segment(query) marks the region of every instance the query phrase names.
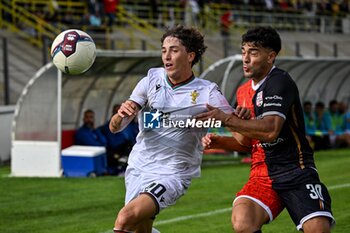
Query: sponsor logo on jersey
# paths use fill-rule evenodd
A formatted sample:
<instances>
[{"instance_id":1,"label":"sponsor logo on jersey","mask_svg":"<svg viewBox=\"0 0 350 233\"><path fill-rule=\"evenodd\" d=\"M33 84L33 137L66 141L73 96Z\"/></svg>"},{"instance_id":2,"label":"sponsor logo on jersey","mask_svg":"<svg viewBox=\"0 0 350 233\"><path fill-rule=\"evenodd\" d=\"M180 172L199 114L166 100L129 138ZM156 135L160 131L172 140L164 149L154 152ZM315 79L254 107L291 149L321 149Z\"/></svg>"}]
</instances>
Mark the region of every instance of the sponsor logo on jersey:
<instances>
[{"instance_id":1,"label":"sponsor logo on jersey","mask_svg":"<svg viewBox=\"0 0 350 233\"><path fill-rule=\"evenodd\" d=\"M266 95L265 100L283 100L283 97L276 95L272 96L267 96Z\"/></svg>"},{"instance_id":2,"label":"sponsor logo on jersey","mask_svg":"<svg viewBox=\"0 0 350 233\"><path fill-rule=\"evenodd\" d=\"M257 93L256 100L256 106L258 107L262 106L263 102L263 91L261 91Z\"/></svg>"},{"instance_id":3,"label":"sponsor logo on jersey","mask_svg":"<svg viewBox=\"0 0 350 233\"><path fill-rule=\"evenodd\" d=\"M267 101L271 101L267 103L264 103L263 106L265 107L273 106L277 107L281 107L282 105L281 100L282 102L283 98L282 96L274 95L272 96L266 96L265 99Z\"/></svg>"},{"instance_id":4,"label":"sponsor logo on jersey","mask_svg":"<svg viewBox=\"0 0 350 233\"><path fill-rule=\"evenodd\" d=\"M279 103L266 103L265 102L264 107L273 106L279 107L283 106Z\"/></svg>"},{"instance_id":5,"label":"sponsor logo on jersey","mask_svg":"<svg viewBox=\"0 0 350 233\"><path fill-rule=\"evenodd\" d=\"M261 142L254 145L253 146L253 147L257 147L268 148L275 146L280 143L284 142L284 139L282 138L277 138L275 141L270 143L266 142Z\"/></svg>"}]
</instances>

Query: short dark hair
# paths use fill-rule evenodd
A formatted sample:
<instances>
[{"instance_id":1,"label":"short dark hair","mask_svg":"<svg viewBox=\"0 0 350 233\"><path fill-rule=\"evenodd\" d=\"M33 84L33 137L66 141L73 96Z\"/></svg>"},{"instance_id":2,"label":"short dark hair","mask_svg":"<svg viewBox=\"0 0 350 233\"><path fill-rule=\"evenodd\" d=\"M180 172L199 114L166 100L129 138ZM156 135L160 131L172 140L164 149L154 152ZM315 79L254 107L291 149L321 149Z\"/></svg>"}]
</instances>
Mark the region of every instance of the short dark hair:
<instances>
[{"instance_id":1,"label":"short dark hair","mask_svg":"<svg viewBox=\"0 0 350 233\"><path fill-rule=\"evenodd\" d=\"M88 109L84 111L84 114L93 113L94 114L95 113L92 109Z\"/></svg>"},{"instance_id":2,"label":"short dark hair","mask_svg":"<svg viewBox=\"0 0 350 233\"><path fill-rule=\"evenodd\" d=\"M248 30L245 34L242 35L242 44L250 42L259 47L268 48L269 48L276 52L277 55L280 52L281 48L281 39L279 35L276 30L271 27L264 27L260 26Z\"/></svg>"},{"instance_id":3,"label":"short dark hair","mask_svg":"<svg viewBox=\"0 0 350 233\"><path fill-rule=\"evenodd\" d=\"M316 103L315 107L318 108L325 108L325 104L322 102L320 101Z\"/></svg>"},{"instance_id":4,"label":"short dark hair","mask_svg":"<svg viewBox=\"0 0 350 233\"><path fill-rule=\"evenodd\" d=\"M311 101L305 101L303 104L304 108L306 106L312 106L312 105Z\"/></svg>"},{"instance_id":5,"label":"short dark hair","mask_svg":"<svg viewBox=\"0 0 350 233\"><path fill-rule=\"evenodd\" d=\"M330 107L334 105L338 104L338 101L334 99L329 102L329 107Z\"/></svg>"},{"instance_id":6,"label":"short dark hair","mask_svg":"<svg viewBox=\"0 0 350 233\"><path fill-rule=\"evenodd\" d=\"M193 52L195 53L195 57L193 61L192 62L192 66L196 64L199 61L206 50L207 46L204 43L204 37L196 28L192 27L186 27L182 25L177 25L171 28L167 28L161 39L161 41L162 45L165 39L165 38L169 36L178 38L183 46L185 47L187 52Z\"/></svg>"}]
</instances>

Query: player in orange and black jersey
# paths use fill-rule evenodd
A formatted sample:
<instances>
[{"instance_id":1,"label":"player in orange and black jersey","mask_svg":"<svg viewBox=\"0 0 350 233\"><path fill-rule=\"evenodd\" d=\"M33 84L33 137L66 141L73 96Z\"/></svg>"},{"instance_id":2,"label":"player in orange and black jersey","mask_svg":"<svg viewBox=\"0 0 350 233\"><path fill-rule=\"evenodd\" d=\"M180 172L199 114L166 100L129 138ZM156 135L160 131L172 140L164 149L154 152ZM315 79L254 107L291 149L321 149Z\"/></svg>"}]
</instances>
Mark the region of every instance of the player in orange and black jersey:
<instances>
[{"instance_id":1,"label":"player in orange and black jersey","mask_svg":"<svg viewBox=\"0 0 350 233\"><path fill-rule=\"evenodd\" d=\"M262 208L260 213L263 225L264 222L269 222L276 218L283 209L283 205L281 200L275 190L272 189L272 179L269 177L267 165L265 161L266 157L264 149L260 146L256 146L262 143L256 139L251 139L251 169L249 179L241 191L238 192L234 203L239 203L238 200L243 197L248 198L259 205ZM252 118L256 118L255 114L253 101L252 101L258 86L254 85L253 80L250 80L238 88L236 95L237 103L238 106L242 106L249 109ZM238 211L234 210L232 214L232 222L235 223L240 216L239 208Z\"/></svg>"},{"instance_id":2,"label":"player in orange and black jersey","mask_svg":"<svg viewBox=\"0 0 350 233\"><path fill-rule=\"evenodd\" d=\"M250 30L242 36L242 57L244 77L251 79L237 93L237 102L243 106L248 103L246 107L254 109L255 119L243 120L233 115L229 115L208 105L209 112L197 115L197 119L202 120L213 118L223 121L225 126L245 137L233 137L232 145L240 144L247 146L246 138L251 138L252 166L249 181L238 194L234 202L232 217L233 228L237 232L261 232L262 225L275 217L285 206L298 229L307 233L316 232L329 232L334 220L331 209L331 200L327 188L321 183L314 163L313 152L305 136L305 128L300 100L297 86L288 73L274 66L275 59L281 48L281 41L277 32L270 27L258 27ZM214 142L210 140L204 140L205 147ZM215 140L215 146L220 145L219 140Z\"/></svg>"},{"instance_id":3,"label":"player in orange and black jersey","mask_svg":"<svg viewBox=\"0 0 350 233\"><path fill-rule=\"evenodd\" d=\"M263 148L266 157L265 162L268 167L269 176L273 179L275 188L284 188L286 182L290 183L295 177L299 176L297 171L295 175L293 171L306 168L315 168L313 156L313 152L305 136L305 127L299 127L305 125L303 116L303 112L299 97L297 86L287 72L277 68L273 67L266 79L257 89L253 99L254 106L254 110L257 119L262 119L267 116L277 116L285 120L279 132L278 137L271 142L262 142L253 146Z\"/></svg>"}]
</instances>

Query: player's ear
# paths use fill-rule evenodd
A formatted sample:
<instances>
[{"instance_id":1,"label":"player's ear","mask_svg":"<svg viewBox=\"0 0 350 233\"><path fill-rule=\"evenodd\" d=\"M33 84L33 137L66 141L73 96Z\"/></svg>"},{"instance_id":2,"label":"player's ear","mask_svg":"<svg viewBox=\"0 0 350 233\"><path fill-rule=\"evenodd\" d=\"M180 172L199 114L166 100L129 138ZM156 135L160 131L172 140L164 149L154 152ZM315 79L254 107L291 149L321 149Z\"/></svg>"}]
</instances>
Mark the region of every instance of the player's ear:
<instances>
[{"instance_id":1,"label":"player's ear","mask_svg":"<svg viewBox=\"0 0 350 233\"><path fill-rule=\"evenodd\" d=\"M275 51L270 51L269 55L268 56L268 63L272 63L270 64L274 63L274 61L277 55Z\"/></svg>"},{"instance_id":2,"label":"player's ear","mask_svg":"<svg viewBox=\"0 0 350 233\"><path fill-rule=\"evenodd\" d=\"M188 60L191 64L192 63L194 59L196 54L194 53L196 52L189 52L188 55Z\"/></svg>"}]
</instances>

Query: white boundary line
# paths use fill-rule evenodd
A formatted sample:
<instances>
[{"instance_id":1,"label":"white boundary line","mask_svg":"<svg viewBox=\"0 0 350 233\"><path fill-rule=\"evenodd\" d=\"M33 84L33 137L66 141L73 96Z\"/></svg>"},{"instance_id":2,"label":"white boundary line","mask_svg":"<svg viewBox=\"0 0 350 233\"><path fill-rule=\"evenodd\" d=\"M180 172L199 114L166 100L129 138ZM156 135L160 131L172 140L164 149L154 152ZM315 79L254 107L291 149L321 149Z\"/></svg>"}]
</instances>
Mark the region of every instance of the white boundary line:
<instances>
[{"instance_id":1,"label":"white boundary line","mask_svg":"<svg viewBox=\"0 0 350 233\"><path fill-rule=\"evenodd\" d=\"M328 190L331 190L343 188L350 187L350 183L344 183L346 184L342 184L331 186L328 187Z\"/></svg>"},{"instance_id":2,"label":"white boundary line","mask_svg":"<svg viewBox=\"0 0 350 233\"><path fill-rule=\"evenodd\" d=\"M171 223L183 221L187 220L192 219L210 216L222 213L229 212L233 209L231 208L225 208L223 209L219 209L203 213L196 214L183 216L178 217L166 220L163 220L155 222L154 225L155 226L165 225ZM333 190L350 187L350 183L344 183L346 184L341 184L327 187L329 191L330 190ZM105 233L113 233L113 231L105 231L107 232L102 232Z\"/></svg>"},{"instance_id":3,"label":"white boundary line","mask_svg":"<svg viewBox=\"0 0 350 233\"><path fill-rule=\"evenodd\" d=\"M191 219L205 217L214 215L222 213L229 212L233 209L231 207L229 208L220 209L203 213L191 215L184 216L178 217L171 219L158 221L154 223L154 226L158 226L167 224L177 222L186 220Z\"/></svg>"},{"instance_id":4,"label":"white boundary line","mask_svg":"<svg viewBox=\"0 0 350 233\"><path fill-rule=\"evenodd\" d=\"M221 213L228 212L232 210L232 208L226 208L224 209L220 209L203 213L191 215L184 216L178 217L171 219L158 221L154 223L154 226L165 225L165 224L177 222L186 220L191 219L198 218L215 215ZM328 190L332 190L350 187L350 183L344 183L346 184L342 184L331 186L328 187Z\"/></svg>"}]
</instances>

